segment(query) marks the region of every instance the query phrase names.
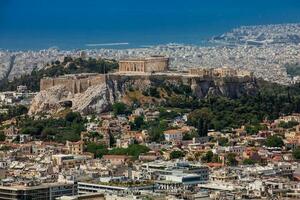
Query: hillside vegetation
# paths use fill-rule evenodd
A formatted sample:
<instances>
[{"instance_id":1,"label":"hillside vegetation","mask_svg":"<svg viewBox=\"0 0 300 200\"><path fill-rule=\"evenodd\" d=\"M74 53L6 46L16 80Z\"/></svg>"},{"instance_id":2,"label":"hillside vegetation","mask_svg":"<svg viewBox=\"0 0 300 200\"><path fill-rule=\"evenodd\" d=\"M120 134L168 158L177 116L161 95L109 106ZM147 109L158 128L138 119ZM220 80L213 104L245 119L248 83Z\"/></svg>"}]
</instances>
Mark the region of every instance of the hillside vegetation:
<instances>
[{"instance_id":1,"label":"hillside vegetation","mask_svg":"<svg viewBox=\"0 0 300 200\"><path fill-rule=\"evenodd\" d=\"M236 128L246 124L248 132L255 132L264 128L258 124L264 120L273 120L282 115L286 115L300 112L300 88L299 84L288 86L280 85L263 81L259 81L258 86L258 92L254 95L249 95L245 94L238 98L230 98L221 96L211 95L205 98L199 98L194 95L190 89L190 88L181 86L174 88L167 88L163 85L155 89L158 91L165 91L158 93L159 92L144 93L145 97L164 100L162 101L153 102L152 105L155 104L176 112L177 110L184 109L188 113L189 119L189 124L199 128L206 126L210 129L223 130L229 128ZM133 99L132 103L135 105L139 105L148 106L139 101L145 99L140 95L138 99Z\"/></svg>"},{"instance_id":2,"label":"hillside vegetation","mask_svg":"<svg viewBox=\"0 0 300 200\"><path fill-rule=\"evenodd\" d=\"M151 141L161 141L163 138L163 131L168 129L168 123L175 118L182 115L187 114L188 119L187 123L197 128L198 130L197 134L202 135L206 135L208 129L213 129L225 132L230 129L239 127L245 124L247 133L253 134L265 128L260 124L264 119L271 120L277 119L280 115L287 115L296 112L300 113L300 85L285 86L264 82L260 82L258 92L254 95L244 95L239 98L233 99L227 97L215 96L212 95L205 98L199 99L193 94L189 88L181 86L167 88L163 85L155 89L158 91L145 92L131 102L129 101L125 104L121 102L113 103L111 111L116 115L129 115L135 108L139 107L156 109L160 113L157 119L149 122L145 121L143 117L136 119L131 125L132 130L148 130ZM52 118L41 120L37 120L27 117L23 118L22 123L17 123L22 133L31 135L42 140L52 140L62 142L68 140L75 141L80 138L80 133L84 128L84 119L77 113L72 113L64 117ZM5 116L4 120L24 114L25 109L20 109L11 112L10 116ZM153 101L152 103L144 104L139 101L147 98L153 98L161 101ZM282 126L289 126L289 124L282 124ZM127 100L133 97L129 96Z\"/></svg>"}]
</instances>

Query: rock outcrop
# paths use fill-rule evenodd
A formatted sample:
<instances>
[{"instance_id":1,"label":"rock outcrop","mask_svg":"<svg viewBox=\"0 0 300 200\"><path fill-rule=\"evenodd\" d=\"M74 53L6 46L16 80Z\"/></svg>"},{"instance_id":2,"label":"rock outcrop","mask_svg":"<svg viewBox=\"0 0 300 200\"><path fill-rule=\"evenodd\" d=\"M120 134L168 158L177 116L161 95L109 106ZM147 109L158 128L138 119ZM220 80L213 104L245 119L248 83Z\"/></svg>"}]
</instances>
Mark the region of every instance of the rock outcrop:
<instances>
[{"instance_id":1,"label":"rock outcrop","mask_svg":"<svg viewBox=\"0 0 300 200\"><path fill-rule=\"evenodd\" d=\"M172 76L168 75L152 75L138 76L140 75L132 76L124 76L116 74L114 75L110 75L110 77L107 81L108 88L112 91L112 99L119 100L122 95L125 95L128 89L135 90L145 90L150 87L154 87L158 88L163 87L166 85L172 86L176 86L185 85L191 87L192 91L193 91L195 96L199 98L205 98L212 95L222 96L232 98L238 98L244 94L249 95L254 95L256 92L258 87L255 78L249 78L247 77L243 78L235 77L215 78L211 78L193 77L176 75Z\"/></svg>"},{"instance_id":2,"label":"rock outcrop","mask_svg":"<svg viewBox=\"0 0 300 200\"><path fill-rule=\"evenodd\" d=\"M168 75L135 75L129 76L117 74L110 74L105 83L101 83L96 85L91 86L81 93L74 94L67 91L67 86L59 85L40 92L33 100L29 113L31 115L41 113L56 113L68 107L83 114L100 113L106 111L115 101L122 101L129 91L140 91L140 95L144 91L151 87L164 89L164 87L175 88L184 85L190 87L195 96L199 98L206 98L211 95L218 96L224 96L230 98L238 98L243 95L254 95L258 89L255 78L243 78L243 79L235 77L231 78L209 78L193 77L176 75L172 76ZM166 96L164 100L167 100Z\"/></svg>"},{"instance_id":3,"label":"rock outcrop","mask_svg":"<svg viewBox=\"0 0 300 200\"><path fill-rule=\"evenodd\" d=\"M67 92L64 86L55 86L48 90L44 90L38 93L32 101L31 106L28 113L30 115L44 113L51 113L58 112L62 107L59 102L68 99L69 95L69 92Z\"/></svg>"},{"instance_id":4,"label":"rock outcrop","mask_svg":"<svg viewBox=\"0 0 300 200\"><path fill-rule=\"evenodd\" d=\"M50 89L39 92L33 100L29 111L29 115L38 114L42 113L49 114L57 113L69 107L74 111L79 112L83 114L96 113L100 113L107 110L111 104L113 100L110 99L109 91L104 83L103 84L95 85L88 88L85 92L74 95L67 91L65 87L61 85L52 87Z\"/></svg>"},{"instance_id":5,"label":"rock outcrop","mask_svg":"<svg viewBox=\"0 0 300 200\"><path fill-rule=\"evenodd\" d=\"M80 112L84 114L95 113L100 113L107 110L112 103L114 99L110 99L109 90L104 83L100 85L97 85L89 87L84 93L80 93L75 95L75 96L72 100L72 109L76 111Z\"/></svg>"}]
</instances>

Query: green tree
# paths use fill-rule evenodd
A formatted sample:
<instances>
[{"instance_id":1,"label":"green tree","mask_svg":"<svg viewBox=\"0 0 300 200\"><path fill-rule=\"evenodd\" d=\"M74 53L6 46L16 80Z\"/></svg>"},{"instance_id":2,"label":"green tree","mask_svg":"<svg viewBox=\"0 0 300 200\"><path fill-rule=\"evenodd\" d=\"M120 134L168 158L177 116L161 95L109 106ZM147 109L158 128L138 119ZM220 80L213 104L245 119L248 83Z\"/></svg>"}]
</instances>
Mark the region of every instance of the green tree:
<instances>
[{"instance_id":1,"label":"green tree","mask_svg":"<svg viewBox=\"0 0 300 200\"><path fill-rule=\"evenodd\" d=\"M202 109L197 109L192 112L188 115L188 124L192 125L196 127L197 127L199 120L200 119L202 119L204 121L210 122L213 116L213 114L209 108L200 108Z\"/></svg>"},{"instance_id":2,"label":"green tree","mask_svg":"<svg viewBox=\"0 0 300 200\"><path fill-rule=\"evenodd\" d=\"M202 161L207 162L207 163L212 162L213 158L214 155L212 151L208 151L202 158Z\"/></svg>"},{"instance_id":3,"label":"green tree","mask_svg":"<svg viewBox=\"0 0 300 200\"><path fill-rule=\"evenodd\" d=\"M228 138L223 137L219 137L221 138L218 138L218 142L220 146L228 146L228 142L229 142Z\"/></svg>"},{"instance_id":4,"label":"green tree","mask_svg":"<svg viewBox=\"0 0 300 200\"><path fill-rule=\"evenodd\" d=\"M124 114L128 113L128 110L127 105L121 102L117 102L115 103L114 103L112 107L113 111L113 112L115 116Z\"/></svg>"},{"instance_id":5,"label":"green tree","mask_svg":"<svg viewBox=\"0 0 300 200\"><path fill-rule=\"evenodd\" d=\"M102 156L108 153L108 151L106 147L107 146L101 145L103 144L90 143L88 144L87 145L87 152L93 153L96 158L102 158Z\"/></svg>"},{"instance_id":6,"label":"green tree","mask_svg":"<svg viewBox=\"0 0 300 200\"><path fill-rule=\"evenodd\" d=\"M199 137L206 137L208 132L209 124L211 121L213 115L210 109L206 108L201 108L203 109L199 109L195 110L188 115L188 124L197 127Z\"/></svg>"},{"instance_id":7,"label":"green tree","mask_svg":"<svg viewBox=\"0 0 300 200\"><path fill-rule=\"evenodd\" d=\"M298 160L300 159L300 147L299 147L295 149L294 148L292 155L293 153L293 157Z\"/></svg>"},{"instance_id":8,"label":"green tree","mask_svg":"<svg viewBox=\"0 0 300 200\"><path fill-rule=\"evenodd\" d=\"M116 142L115 138L113 134L109 133L109 141L110 147L113 147L114 146Z\"/></svg>"},{"instance_id":9,"label":"green tree","mask_svg":"<svg viewBox=\"0 0 300 200\"><path fill-rule=\"evenodd\" d=\"M96 139L94 138L98 139L102 139L105 137L103 135L95 131L91 131L93 132L89 132L89 135L90 137Z\"/></svg>"},{"instance_id":10,"label":"green tree","mask_svg":"<svg viewBox=\"0 0 300 200\"><path fill-rule=\"evenodd\" d=\"M177 112L173 110L170 111L165 109L166 108L160 108L159 111L160 114L159 115L160 120L172 120L177 117L181 115Z\"/></svg>"},{"instance_id":11,"label":"green tree","mask_svg":"<svg viewBox=\"0 0 300 200\"><path fill-rule=\"evenodd\" d=\"M70 112L65 116L65 120L68 122L75 123L80 123L82 120L82 118L79 112Z\"/></svg>"},{"instance_id":12,"label":"green tree","mask_svg":"<svg viewBox=\"0 0 300 200\"><path fill-rule=\"evenodd\" d=\"M253 134L257 134L260 130L266 130L266 127L259 124L257 125L247 125L245 128L245 129L247 133L253 135Z\"/></svg>"},{"instance_id":13,"label":"green tree","mask_svg":"<svg viewBox=\"0 0 300 200\"><path fill-rule=\"evenodd\" d=\"M129 156L130 155L136 158L138 158L139 155L145 153L149 152L150 150L149 148L143 145L136 144L132 144L131 146L130 144L127 150Z\"/></svg>"},{"instance_id":14,"label":"green tree","mask_svg":"<svg viewBox=\"0 0 300 200\"><path fill-rule=\"evenodd\" d=\"M156 87L150 87L149 90L149 94L151 97L160 98L160 95Z\"/></svg>"},{"instance_id":15,"label":"green tree","mask_svg":"<svg viewBox=\"0 0 300 200\"><path fill-rule=\"evenodd\" d=\"M244 165L254 165L256 163L255 160L251 159L244 159L243 162Z\"/></svg>"},{"instance_id":16,"label":"green tree","mask_svg":"<svg viewBox=\"0 0 300 200\"><path fill-rule=\"evenodd\" d=\"M149 132L150 138L151 141L158 142L162 141L164 139L163 132L162 128L160 127L152 127Z\"/></svg>"},{"instance_id":17,"label":"green tree","mask_svg":"<svg viewBox=\"0 0 300 200\"><path fill-rule=\"evenodd\" d=\"M173 151L170 153L170 158L172 159L176 159L181 158L185 156L184 152L177 150Z\"/></svg>"},{"instance_id":18,"label":"green tree","mask_svg":"<svg viewBox=\"0 0 300 200\"><path fill-rule=\"evenodd\" d=\"M115 148L111 149L108 153L114 155L127 155L132 156L136 159L138 158L140 154L147 153L150 149L147 147L143 145L135 144L131 144L133 145L129 145L128 148Z\"/></svg>"},{"instance_id":19,"label":"green tree","mask_svg":"<svg viewBox=\"0 0 300 200\"><path fill-rule=\"evenodd\" d=\"M230 166L235 166L239 163L238 162L236 159L236 154L232 153L228 153L226 157L227 164Z\"/></svg>"},{"instance_id":20,"label":"green tree","mask_svg":"<svg viewBox=\"0 0 300 200\"><path fill-rule=\"evenodd\" d=\"M150 139L150 141L155 142L159 142L164 140L164 137L163 132L167 129L167 125L166 121L162 120L163 121L155 120L157 121L148 122L146 126L149 128L147 128Z\"/></svg>"},{"instance_id":21,"label":"green tree","mask_svg":"<svg viewBox=\"0 0 300 200\"><path fill-rule=\"evenodd\" d=\"M0 147L0 151L6 151L11 150L11 147L9 146L5 146L7 145Z\"/></svg>"},{"instance_id":22,"label":"green tree","mask_svg":"<svg viewBox=\"0 0 300 200\"><path fill-rule=\"evenodd\" d=\"M131 127L133 130L140 130L145 123L144 121L144 117L143 116L139 116L135 118L133 123Z\"/></svg>"},{"instance_id":23,"label":"green tree","mask_svg":"<svg viewBox=\"0 0 300 200\"><path fill-rule=\"evenodd\" d=\"M216 154L215 153L212 159L212 162L216 163L220 163L221 161L218 155Z\"/></svg>"},{"instance_id":24,"label":"green tree","mask_svg":"<svg viewBox=\"0 0 300 200\"><path fill-rule=\"evenodd\" d=\"M184 134L182 139L185 140L192 140L192 139L197 137L197 133L194 131Z\"/></svg>"},{"instance_id":25,"label":"green tree","mask_svg":"<svg viewBox=\"0 0 300 200\"><path fill-rule=\"evenodd\" d=\"M279 126L280 127L287 129L294 128L292 127L296 126L300 124L296 121L287 121L289 122L280 121Z\"/></svg>"},{"instance_id":26,"label":"green tree","mask_svg":"<svg viewBox=\"0 0 300 200\"><path fill-rule=\"evenodd\" d=\"M199 138L200 137L207 137L208 133L208 124L207 120L205 120L199 119L197 129Z\"/></svg>"},{"instance_id":27,"label":"green tree","mask_svg":"<svg viewBox=\"0 0 300 200\"><path fill-rule=\"evenodd\" d=\"M1 131L0 132L0 141L5 141L6 137L4 133Z\"/></svg>"},{"instance_id":28,"label":"green tree","mask_svg":"<svg viewBox=\"0 0 300 200\"><path fill-rule=\"evenodd\" d=\"M265 145L269 147L281 147L285 144L284 143L281 137L277 136L278 135L275 135L267 137L266 142L265 140Z\"/></svg>"},{"instance_id":29,"label":"green tree","mask_svg":"<svg viewBox=\"0 0 300 200\"><path fill-rule=\"evenodd\" d=\"M31 126L27 126L27 127L22 128L20 132L23 134L36 136L39 135L40 135L40 134L42 130L42 129L36 126L32 127Z\"/></svg>"},{"instance_id":30,"label":"green tree","mask_svg":"<svg viewBox=\"0 0 300 200\"><path fill-rule=\"evenodd\" d=\"M33 119L28 117L21 120L18 125L22 134L28 134L38 139L47 140L52 140L58 142L65 143L66 140L72 141L76 141L80 140L80 133L85 130L84 121L79 117L72 117L77 115L71 114L69 118L67 116L68 121L64 118L53 119L53 118L38 120Z\"/></svg>"},{"instance_id":31,"label":"green tree","mask_svg":"<svg viewBox=\"0 0 300 200\"><path fill-rule=\"evenodd\" d=\"M10 106L0 106L0 108L8 109L7 115L6 113L4 114L5 113L0 113L0 123L6 120L12 119L12 118L21 116L22 115L27 114L28 110L28 108L22 105L12 106L8 105ZM0 80L0 84L1 86L1 82Z\"/></svg>"},{"instance_id":32,"label":"green tree","mask_svg":"<svg viewBox=\"0 0 300 200\"><path fill-rule=\"evenodd\" d=\"M57 133L56 129L47 127L46 128L45 127L41 133L41 137L42 139L46 139L50 136L55 136Z\"/></svg>"}]
</instances>

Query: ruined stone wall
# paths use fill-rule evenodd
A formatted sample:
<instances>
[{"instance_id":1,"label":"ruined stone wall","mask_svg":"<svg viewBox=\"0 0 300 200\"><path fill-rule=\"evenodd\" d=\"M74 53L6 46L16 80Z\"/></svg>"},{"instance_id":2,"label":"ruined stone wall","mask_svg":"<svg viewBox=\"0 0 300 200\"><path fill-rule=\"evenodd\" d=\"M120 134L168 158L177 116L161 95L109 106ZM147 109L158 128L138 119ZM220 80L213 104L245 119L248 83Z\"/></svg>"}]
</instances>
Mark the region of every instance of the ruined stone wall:
<instances>
[{"instance_id":1,"label":"ruined stone wall","mask_svg":"<svg viewBox=\"0 0 300 200\"><path fill-rule=\"evenodd\" d=\"M43 90L47 90L45 89L50 88L54 86L54 79L44 78L40 80L40 91Z\"/></svg>"},{"instance_id":2,"label":"ruined stone wall","mask_svg":"<svg viewBox=\"0 0 300 200\"><path fill-rule=\"evenodd\" d=\"M232 77L237 76L237 71L235 69L229 68L215 68L217 69L213 69L213 76L220 77Z\"/></svg>"},{"instance_id":3,"label":"ruined stone wall","mask_svg":"<svg viewBox=\"0 0 300 200\"><path fill-rule=\"evenodd\" d=\"M254 73L246 70L238 70L237 72L237 76L244 77L248 76L249 77L253 77L254 75Z\"/></svg>"},{"instance_id":4,"label":"ruined stone wall","mask_svg":"<svg viewBox=\"0 0 300 200\"><path fill-rule=\"evenodd\" d=\"M106 81L106 75L99 75L92 77L88 80L90 81L90 85L96 85L100 83L105 83Z\"/></svg>"},{"instance_id":5,"label":"ruined stone wall","mask_svg":"<svg viewBox=\"0 0 300 200\"><path fill-rule=\"evenodd\" d=\"M193 69L189 69L189 74L191 75L195 75L201 77L206 77L204 76L211 77L212 75L212 71L211 69L199 68L191 68Z\"/></svg>"},{"instance_id":6,"label":"ruined stone wall","mask_svg":"<svg viewBox=\"0 0 300 200\"><path fill-rule=\"evenodd\" d=\"M145 72L161 72L168 71L168 61L169 63L168 59L164 58L163 59L149 60L146 61L145 66Z\"/></svg>"},{"instance_id":7,"label":"ruined stone wall","mask_svg":"<svg viewBox=\"0 0 300 200\"><path fill-rule=\"evenodd\" d=\"M56 79L54 79L53 82L54 86L61 85L67 86L66 87L67 91L73 92L74 90L75 92L75 86L76 88L74 80L70 79L58 78Z\"/></svg>"},{"instance_id":8,"label":"ruined stone wall","mask_svg":"<svg viewBox=\"0 0 300 200\"><path fill-rule=\"evenodd\" d=\"M208 68L210 69L204 68L192 68L194 69L189 69L189 74L192 75L202 77L241 77L246 77L253 78L253 72L247 71L248 70L243 70L228 68Z\"/></svg>"},{"instance_id":9,"label":"ruined stone wall","mask_svg":"<svg viewBox=\"0 0 300 200\"><path fill-rule=\"evenodd\" d=\"M91 86L90 83L89 78L85 78L83 79L75 80L76 82L77 91L74 92L77 93L81 93L85 91L86 89L87 91L87 88Z\"/></svg>"},{"instance_id":10,"label":"ruined stone wall","mask_svg":"<svg viewBox=\"0 0 300 200\"><path fill-rule=\"evenodd\" d=\"M40 86L40 90L46 90L54 86L61 85L65 86L67 90L68 91L74 94L79 93L86 91L88 87L99 84L104 83L105 83L106 79L106 75L102 75L98 74L100 75L84 76L80 77L80 76L69 76L53 78L45 78L41 79Z\"/></svg>"}]
</instances>

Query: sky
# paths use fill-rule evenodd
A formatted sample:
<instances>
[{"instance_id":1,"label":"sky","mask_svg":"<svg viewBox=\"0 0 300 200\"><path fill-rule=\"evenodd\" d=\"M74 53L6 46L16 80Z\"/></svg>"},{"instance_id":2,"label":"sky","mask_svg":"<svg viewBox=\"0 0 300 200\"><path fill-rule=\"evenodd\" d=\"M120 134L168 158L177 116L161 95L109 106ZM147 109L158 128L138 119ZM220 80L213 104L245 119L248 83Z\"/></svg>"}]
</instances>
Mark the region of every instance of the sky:
<instances>
[{"instance_id":1,"label":"sky","mask_svg":"<svg viewBox=\"0 0 300 200\"><path fill-rule=\"evenodd\" d=\"M151 42L168 40L173 41L196 40L209 37L224 32L241 25L247 25L300 22L300 0L188 0L82 0L0 0L0 48L9 46L10 44L19 46L28 45L25 40L29 43L54 41L52 43L65 41L70 43L80 41L81 43L90 42L114 42L137 41L141 43L144 41Z\"/></svg>"}]
</instances>

